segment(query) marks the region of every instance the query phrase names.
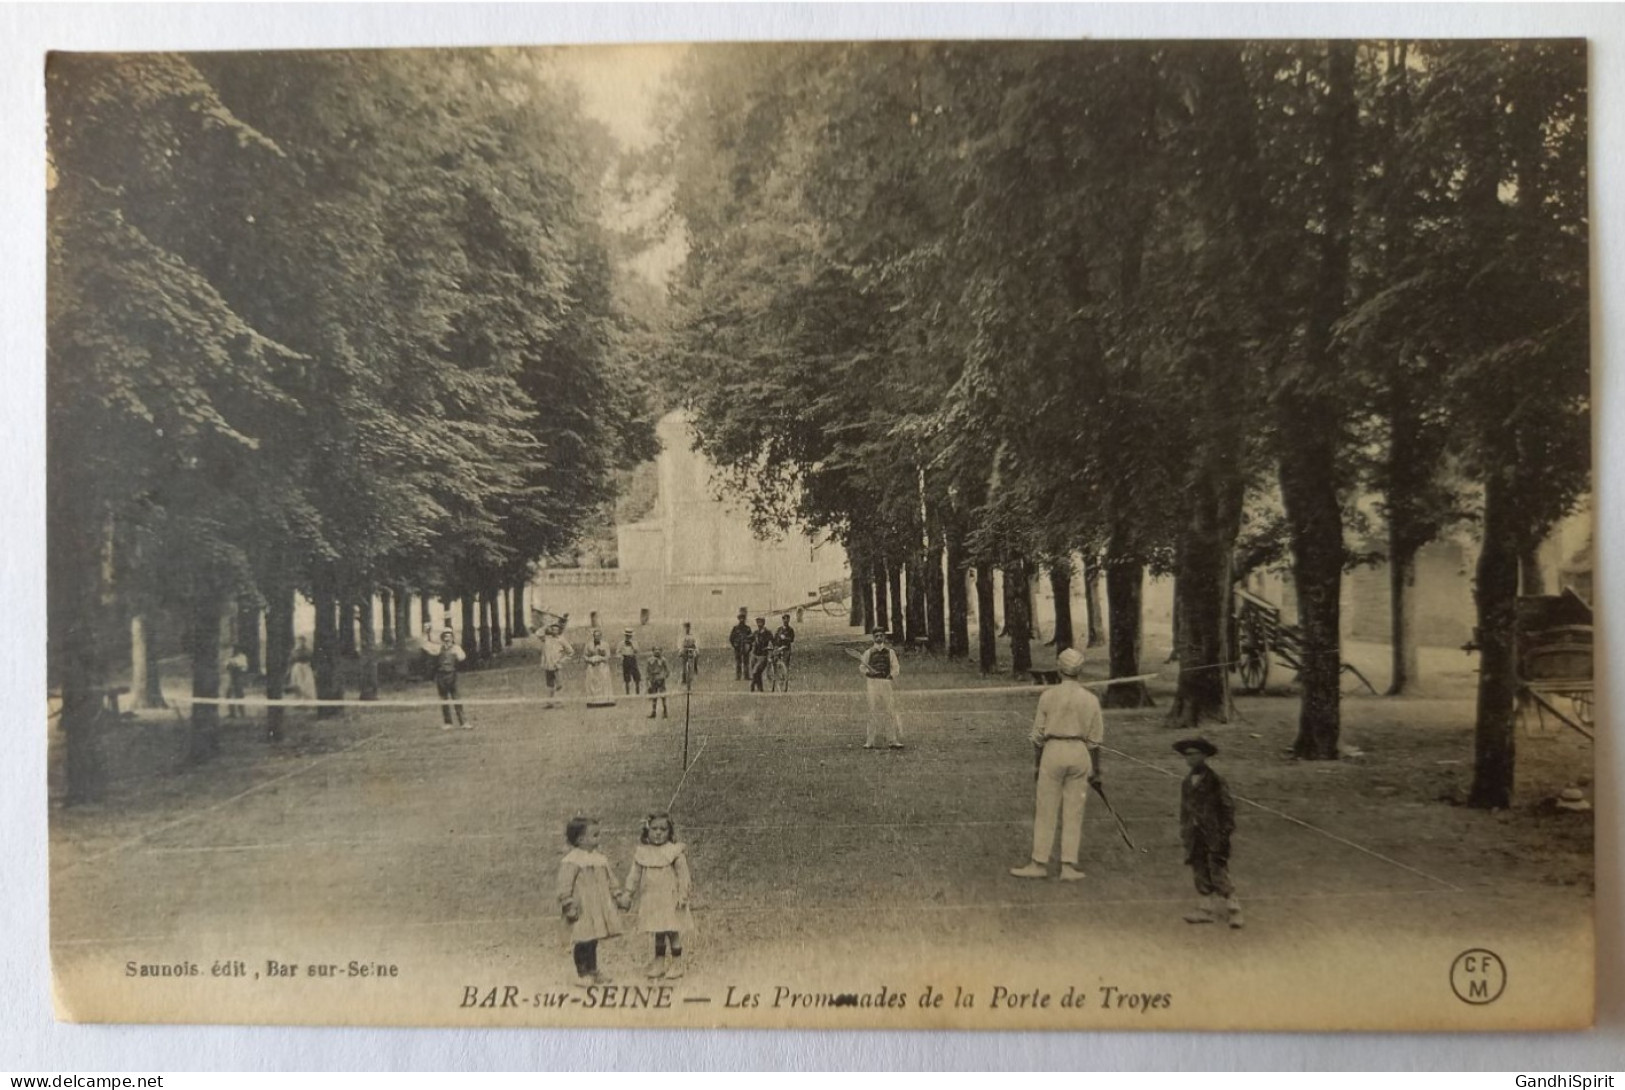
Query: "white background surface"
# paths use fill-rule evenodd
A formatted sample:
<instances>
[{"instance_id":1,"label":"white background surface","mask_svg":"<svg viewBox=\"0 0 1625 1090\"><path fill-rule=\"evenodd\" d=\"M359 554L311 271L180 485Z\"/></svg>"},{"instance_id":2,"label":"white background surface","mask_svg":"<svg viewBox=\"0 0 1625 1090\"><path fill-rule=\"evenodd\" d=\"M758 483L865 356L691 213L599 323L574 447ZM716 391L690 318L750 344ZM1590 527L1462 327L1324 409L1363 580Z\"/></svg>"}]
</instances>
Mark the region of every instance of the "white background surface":
<instances>
[{"instance_id":1,"label":"white background surface","mask_svg":"<svg viewBox=\"0 0 1625 1090\"><path fill-rule=\"evenodd\" d=\"M1625 915L1621 899L1621 748L1610 728L1622 725L1620 688L1607 680L1620 655L1609 621L1625 585L1610 548L1597 550L1599 623L1598 858L1598 1029L1586 1034L1517 1036L1128 1034L1033 1034L351 1030L196 1027L80 1026L53 1023L49 1000L43 706L44 686L44 194L43 55L49 49L122 50L527 44L728 39L992 37L1464 37L1583 36L1591 40L1594 339L1600 540L1625 542L1620 472L1625 446L1616 439L1622 414L1619 339L1605 334L1619 320L1625 249L1625 8L1530 4L1492 6L1270 5L1197 6L807 5L423 6L312 5L0 7L0 432L7 444L0 499L9 532L0 553L0 596L8 623L0 675L0 1069L21 1073L235 1069L512 1069L574 1067L707 1067L1436 1069L1570 1071L1625 1069Z\"/></svg>"}]
</instances>

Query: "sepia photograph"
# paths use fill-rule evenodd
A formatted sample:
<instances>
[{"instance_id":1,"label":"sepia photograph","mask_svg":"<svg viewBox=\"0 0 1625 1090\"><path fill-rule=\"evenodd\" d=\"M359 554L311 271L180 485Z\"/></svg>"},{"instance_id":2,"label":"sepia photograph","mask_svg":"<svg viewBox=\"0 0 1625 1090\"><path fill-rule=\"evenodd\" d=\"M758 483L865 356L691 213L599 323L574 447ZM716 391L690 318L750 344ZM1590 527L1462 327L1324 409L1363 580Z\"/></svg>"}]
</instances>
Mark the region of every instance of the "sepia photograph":
<instances>
[{"instance_id":1,"label":"sepia photograph","mask_svg":"<svg viewBox=\"0 0 1625 1090\"><path fill-rule=\"evenodd\" d=\"M474 1027L1055 1030L1576 1031L1595 1020L1594 590L1588 49L1578 38L1247 40L927 40L50 54L46 58L46 718L51 992L61 1021Z\"/></svg>"}]
</instances>

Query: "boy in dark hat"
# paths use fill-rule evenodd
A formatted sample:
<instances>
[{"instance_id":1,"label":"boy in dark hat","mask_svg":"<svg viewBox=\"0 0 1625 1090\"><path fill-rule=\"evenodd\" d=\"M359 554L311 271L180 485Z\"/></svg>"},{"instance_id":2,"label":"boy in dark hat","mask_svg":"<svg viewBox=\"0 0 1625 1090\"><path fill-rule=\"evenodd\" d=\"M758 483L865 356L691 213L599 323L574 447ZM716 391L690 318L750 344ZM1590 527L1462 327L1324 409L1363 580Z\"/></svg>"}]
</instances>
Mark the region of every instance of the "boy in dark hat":
<instances>
[{"instance_id":1,"label":"boy in dark hat","mask_svg":"<svg viewBox=\"0 0 1625 1090\"><path fill-rule=\"evenodd\" d=\"M1211 923L1227 916L1230 928L1243 927L1242 912L1227 869L1235 823L1235 808L1232 796L1223 778L1207 764L1207 760L1217 754L1217 747L1203 737L1179 740L1172 747L1185 758L1190 773L1182 779L1180 823L1187 864L1191 866L1196 888L1203 901L1195 911L1185 916L1185 921L1192 924Z\"/></svg>"}]
</instances>

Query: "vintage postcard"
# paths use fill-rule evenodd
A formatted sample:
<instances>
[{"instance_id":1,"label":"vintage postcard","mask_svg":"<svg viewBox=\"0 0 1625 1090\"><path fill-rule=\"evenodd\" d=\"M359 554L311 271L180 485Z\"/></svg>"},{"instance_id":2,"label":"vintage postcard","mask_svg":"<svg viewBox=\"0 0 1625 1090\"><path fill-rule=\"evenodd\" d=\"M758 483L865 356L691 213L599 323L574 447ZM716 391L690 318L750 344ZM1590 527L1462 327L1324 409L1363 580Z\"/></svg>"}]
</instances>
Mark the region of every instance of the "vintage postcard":
<instances>
[{"instance_id":1,"label":"vintage postcard","mask_svg":"<svg viewBox=\"0 0 1625 1090\"><path fill-rule=\"evenodd\" d=\"M1523 1030L1584 1028L1593 1021L1593 556L1586 43L1582 41L968 41L302 52L54 54L47 59L50 919L56 1009L63 1020L468 1026L1046 1029Z\"/></svg>"}]
</instances>

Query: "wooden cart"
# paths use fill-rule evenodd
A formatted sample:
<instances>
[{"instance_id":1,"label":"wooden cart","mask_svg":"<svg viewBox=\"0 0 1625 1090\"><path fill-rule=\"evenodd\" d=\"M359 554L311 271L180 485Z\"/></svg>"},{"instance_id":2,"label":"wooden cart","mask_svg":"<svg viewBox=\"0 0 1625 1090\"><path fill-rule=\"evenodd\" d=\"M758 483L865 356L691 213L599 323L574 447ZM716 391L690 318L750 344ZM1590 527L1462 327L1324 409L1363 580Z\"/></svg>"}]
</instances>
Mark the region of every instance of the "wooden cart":
<instances>
[{"instance_id":1,"label":"wooden cart","mask_svg":"<svg viewBox=\"0 0 1625 1090\"><path fill-rule=\"evenodd\" d=\"M1557 596L1520 596L1517 605L1516 655L1519 686L1517 714L1527 730L1545 732L1549 721L1569 727L1590 739L1594 738L1593 617L1591 606L1570 589Z\"/></svg>"},{"instance_id":2,"label":"wooden cart","mask_svg":"<svg viewBox=\"0 0 1625 1090\"><path fill-rule=\"evenodd\" d=\"M1273 658L1299 674L1302 668L1303 644L1300 629L1282 622L1279 605L1239 587L1235 593L1231 622L1231 642L1234 658L1231 668L1237 675L1242 693L1260 693L1268 683ZM1376 691L1368 679L1351 662L1340 662L1340 672L1353 674L1375 695Z\"/></svg>"}]
</instances>

